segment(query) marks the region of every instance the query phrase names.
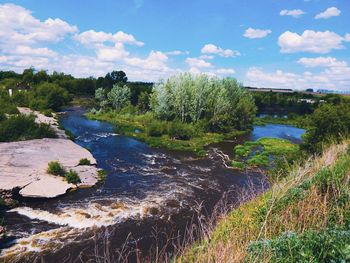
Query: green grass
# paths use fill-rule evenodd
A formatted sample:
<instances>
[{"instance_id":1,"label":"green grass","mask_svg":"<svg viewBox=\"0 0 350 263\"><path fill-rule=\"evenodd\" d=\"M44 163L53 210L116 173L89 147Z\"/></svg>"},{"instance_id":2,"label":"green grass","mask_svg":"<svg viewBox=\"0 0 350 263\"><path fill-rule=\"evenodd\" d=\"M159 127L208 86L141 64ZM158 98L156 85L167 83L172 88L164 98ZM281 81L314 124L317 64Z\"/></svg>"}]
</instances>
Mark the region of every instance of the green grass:
<instances>
[{"instance_id":1,"label":"green grass","mask_svg":"<svg viewBox=\"0 0 350 263\"><path fill-rule=\"evenodd\" d=\"M174 260L174 262L313 262L349 262L350 258L350 171L350 155L344 146L332 146L324 155L307 162L302 166L295 166L290 172L288 176L275 183L268 191L235 209L221 219L208 239L204 239L190 247L180 258Z\"/></svg>"},{"instance_id":2,"label":"green grass","mask_svg":"<svg viewBox=\"0 0 350 263\"><path fill-rule=\"evenodd\" d=\"M91 164L90 160L86 158L83 158L79 160L79 165L91 165Z\"/></svg>"},{"instance_id":3,"label":"green grass","mask_svg":"<svg viewBox=\"0 0 350 263\"><path fill-rule=\"evenodd\" d=\"M233 148L235 158L232 163L232 167L241 169L240 167L236 167L235 162L242 163L244 164L243 167L267 167L271 165L273 160L277 158L281 159L286 158L295 154L299 152L299 145L294 144L287 140L274 138L262 138L254 142L252 141L247 141L242 145L238 145Z\"/></svg>"},{"instance_id":4,"label":"green grass","mask_svg":"<svg viewBox=\"0 0 350 263\"><path fill-rule=\"evenodd\" d=\"M254 125L260 126L264 126L267 124L278 124L295 126L296 127L306 129L310 127L310 122L309 115L298 115L292 118L288 117L289 118L278 117L266 116L262 118L255 118L254 123Z\"/></svg>"},{"instance_id":5,"label":"green grass","mask_svg":"<svg viewBox=\"0 0 350 263\"><path fill-rule=\"evenodd\" d=\"M64 168L62 166L58 161L52 161L48 163L47 173L50 174L58 176L64 176L66 172Z\"/></svg>"},{"instance_id":6,"label":"green grass","mask_svg":"<svg viewBox=\"0 0 350 263\"><path fill-rule=\"evenodd\" d=\"M75 184L76 184L81 182L80 177L79 177L77 172L72 170L69 170L64 176L68 183Z\"/></svg>"},{"instance_id":7,"label":"green grass","mask_svg":"<svg viewBox=\"0 0 350 263\"><path fill-rule=\"evenodd\" d=\"M182 136L172 136L167 133L167 128L171 123L164 121L160 121L155 119L152 113L140 114L120 114L113 111L105 112L92 114L88 112L87 117L91 119L110 122L116 126L116 132L129 136L146 143L151 147L158 148L162 148L179 151L187 151L196 153L199 156L205 156L206 154L204 147L210 144L221 142L226 138L230 138L241 135L249 131L233 131L227 134L209 133L193 131L190 124L185 124L182 130L186 131L186 134L180 139L176 138ZM176 135L179 131L177 130L172 132Z\"/></svg>"},{"instance_id":8,"label":"green grass","mask_svg":"<svg viewBox=\"0 0 350 263\"><path fill-rule=\"evenodd\" d=\"M7 118L0 118L0 142L7 142L27 140L35 139L48 138L56 138L57 136L53 129L47 124L39 124L35 122L35 116L32 115L28 116L20 114L18 115L13 115Z\"/></svg>"}]
</instances>

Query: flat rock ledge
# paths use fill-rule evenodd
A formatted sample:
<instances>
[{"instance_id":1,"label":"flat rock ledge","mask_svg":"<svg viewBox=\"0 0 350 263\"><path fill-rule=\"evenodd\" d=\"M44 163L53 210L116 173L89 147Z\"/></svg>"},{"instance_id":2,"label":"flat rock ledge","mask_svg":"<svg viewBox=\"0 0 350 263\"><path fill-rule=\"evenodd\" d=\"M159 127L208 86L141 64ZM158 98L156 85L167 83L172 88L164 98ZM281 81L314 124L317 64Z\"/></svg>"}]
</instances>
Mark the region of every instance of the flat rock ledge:
<instances>
[{"instance_id":1,"label":"flat rock ledge","mask_svg":"<svg viewBox=\"0 0 350 263\"><path fill-rule=\"evenodd\" d=\"M24 141L4 143L0 143L0 191L11 191L14 189L20 189L19 194L24 197L51 198L65 194L70 189L80 187L90 187L94 185L98 182L98 169L96 166L96 161L90 152L84 148L67 139L60 138L56 139L44 138L46 139L40 139ZM46 172L49 161L59 161L66 170L75 170L81 179L81 183L77 185L70 184L65 181L63 177L50 175ZM79 166L79 160L83 158L90 160L91 165L87 165Z\"/></svg>"}]
</instances>

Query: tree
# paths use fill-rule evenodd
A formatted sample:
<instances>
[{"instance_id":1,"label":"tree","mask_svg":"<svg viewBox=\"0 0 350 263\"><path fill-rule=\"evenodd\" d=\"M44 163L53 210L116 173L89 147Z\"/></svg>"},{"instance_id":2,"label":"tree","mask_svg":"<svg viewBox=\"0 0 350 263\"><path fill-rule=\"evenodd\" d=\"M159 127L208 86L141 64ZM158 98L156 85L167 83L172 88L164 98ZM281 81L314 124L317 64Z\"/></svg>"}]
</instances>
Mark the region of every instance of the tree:
<instances>
[{"instance_id":1,"label":"tree","mask_svg":"<svg viewBox=\"0 0 350 263\"><path fill-rule=\"evenodd\" d=\"M126 85L120 86L115 84L111 90L107 95L108 101L112 104L115 109L119 111L120 110L127 105L130 101L130 90Z\"/></svg>"},{"instance_id":2,"label":"tree","mask_svg":"<svg viewBox=\"0 0 350 263\"><path fill-rule=\"evenodd\" d=\"M201 120L205 120L208 124L209 130L224 132L234 129L247 129L251 128L256 112L256 109L253 98L250 92L242 87L236 80L228 78L225 79L211 78L205 75L194 76L188 73L171 77L166 81L161 81L154 86L151 102L151 108L159 119L170 120L178 119L182 122L195 123Z\"/></svg>"},{"instance_id":3,"label":"tree","mask_svg":"<svg viewBox=\"0 0 350 263\"><path fill-rule=\"evenodd\" d=\"M333 105L329 104L325 104L315 110L311 117L311 128L307 132L304 138L304 141L301 147L311 153L317 152L321 152L324 145L328 145L329 143L341 141L343 138L348 136L350 132L350 105L348 104Z\"/></svg>"},{"instance_id":4,"label":"tree","mask_svg":"<svg viewBox=\"0 0 350 263\"><path fill-rule=\"evenodd\" d=\"M22 78L23 82L28 84L33 82L34 78L34 73L35 69L32 67L29 68L24 70L22 74Z\"/></svg>"},{"instance_id":5,"label":"tree","mask_svg":"<svg viewBox=\"0 0 350 263\"><path fill-rule=\"evenodd\" d=\"M142 91L138 97L138 102L137 106L140 111L143 112L147 112L150 108L150 93L149 95L146 91Z\"/></svg>"},{"instance_id":6,"label":"tree","mask_svg":"<svg viewBox=\"0 0 350 263\"><path fill-rule=\"evenodd\" d=\"M36 84L38 84L42 82L48 82L50 78L50 77L45 70L41 70L37 72L33 77L33 82Z\"/></svg>"},{"instance_id":7,"label":"tree","mask_svg":"<svg viewBox=\"0 0 350 263\"><path fill-rule=\"evenodd\" d=\"M30 99L30 107L40 110L48 110L50 109L56 111L60 110L62 106L66 105L70 99L69 93L67 91L56 84L46 82L39 85L33 89L30 93L31 98Z\"/></svg>"},{"instance_id":8,"label":"tree","mask_svg":"<svg viewBox=\"0 0 350 263\"><path fill-rule=\"evenodd\" d=\"M124 71L113 71L109 73L105 76L106 83L109 85L105 88L111 88L116 84L120 86L124 85L126 84L128 79Z\"/></svg>"}]
</instances>

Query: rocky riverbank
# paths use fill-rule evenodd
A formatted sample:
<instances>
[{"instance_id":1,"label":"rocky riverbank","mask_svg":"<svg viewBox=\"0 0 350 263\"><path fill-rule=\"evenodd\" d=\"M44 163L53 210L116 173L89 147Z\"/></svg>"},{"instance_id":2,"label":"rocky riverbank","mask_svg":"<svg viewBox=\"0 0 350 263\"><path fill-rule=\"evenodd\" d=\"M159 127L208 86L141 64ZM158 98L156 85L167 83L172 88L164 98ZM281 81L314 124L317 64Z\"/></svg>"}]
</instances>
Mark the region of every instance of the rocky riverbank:
<instances>
[{"instance_id":1,"label":"rocky riverbank","mask_svg":"<svg viewBox=\"0 0 350 263\"><path fill-rule=\"evenodd\" d=\"M48 117L26 108L18 108L22 114L35 114L37 122L50 124L56 132L59 138L55 139L48 138L24 141L4 143L0 143L0 191L2 199L8 204L11 199L9 195L17 193L24 197L45 198L53 198L64 194L70 189L81 187L90 187L94 185L98 182L98 170L96 166L96 161L90 152L67 138L64 131L59 129L57 121L54 117ZM46 174L48 163L52 161L57 161L67 170L72 170L77 172L80 178L81 183L76 185L68 183L63 177ZM79 165L80 159L86 159L90 161L90 165Z\"/></svg>"}]
</instances>

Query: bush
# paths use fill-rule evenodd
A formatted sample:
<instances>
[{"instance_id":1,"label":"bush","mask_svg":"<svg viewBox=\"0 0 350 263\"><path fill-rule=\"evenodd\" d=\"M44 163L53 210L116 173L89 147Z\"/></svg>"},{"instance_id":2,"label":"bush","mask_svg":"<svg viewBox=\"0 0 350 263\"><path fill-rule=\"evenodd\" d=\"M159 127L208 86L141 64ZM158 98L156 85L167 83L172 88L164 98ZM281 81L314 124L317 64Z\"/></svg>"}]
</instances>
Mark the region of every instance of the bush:
<instances>
[{"instance_id":1,"label":"bush","mask_svg":"<svg viewBox=\"0 0 350 263\"><path fill-rule=\"evenodd\" d=\"M168 124L168 133L171 138L183 140L188 140L192 138L193 137L195 133L194 128L192 125L183 123L179 121L173 121Z\"/></svg>"},{"instance_id":2,"label":"bush","mask_svg":"<svg viewBox=\"0 0 350 263\"><path fill-rule=\"evenodd\" d=\"M49 162L48 166L47 173L54 175L61 176L65 176L65 171L61 164L57 161L53 161Z\"/></svg>"},{"instance_id":3,"label":"bush","mask_svg":"<svg viewBox=\"0 0 350 263\"><path fill-rule=\"evenodd\" d=\"M166 133L166 127L163 122L154 120L155 121L150 122L146 128L147 134L150 136L155 137L159 137Z\"/></svg>"},{"instance_id":4,"label":"bush","mask_svg":"<svg viewBox=\"0 0 350 263\"><path fill-rule=\"evenodd\" d=\"M245 169L245 164L242 162L236 161L232 161L231 164L232 167L235 168L242 170Z\"/></svg>"},{"instance_id":5,"label":"bush","mask_svg":"<svg viewBox=\"0 0 350 263\"><path fill-rule=\"evenodd\" d=\"M82 158L81 160L80 158L79 165L91 165L91 164L90 160L86 158Z\"/></svg>"},{"instance_id":6,"label":"bush","mask_svg":"<svg viewBox=\"0 0 350 263\"><path fill-rule=\"evenodd\" d=\"M68 183L76 184L81 182L80 178L77 173L78 172L76 172L72 170L68 170L70 171L65 174L65 179L66 179Z\"/></svg>"},{"instance_id":7,"label":"bush","mask_svg":"<svg viewBox=\"0 0 350 263\"><path fill-rule=\"evenodd\" d=\"M98 180L100 181L104 181L106 177L106 171L102 169L98 170Z\"/></svg>"},{"instance_id":8,"label":"bush","mask_svg":"<svg viewBox=\"0 0 350 263\"><path fill-rule=\"evenodd\" d=\"M0 121L0 142L8 142L12 141L25 140L45 138L56 138L57 136L52 128L47 124L39 124L35 122L35 116L28 116L20 114L22 115L11 116L7 119Z\"/></svg>"}]
</instances>

